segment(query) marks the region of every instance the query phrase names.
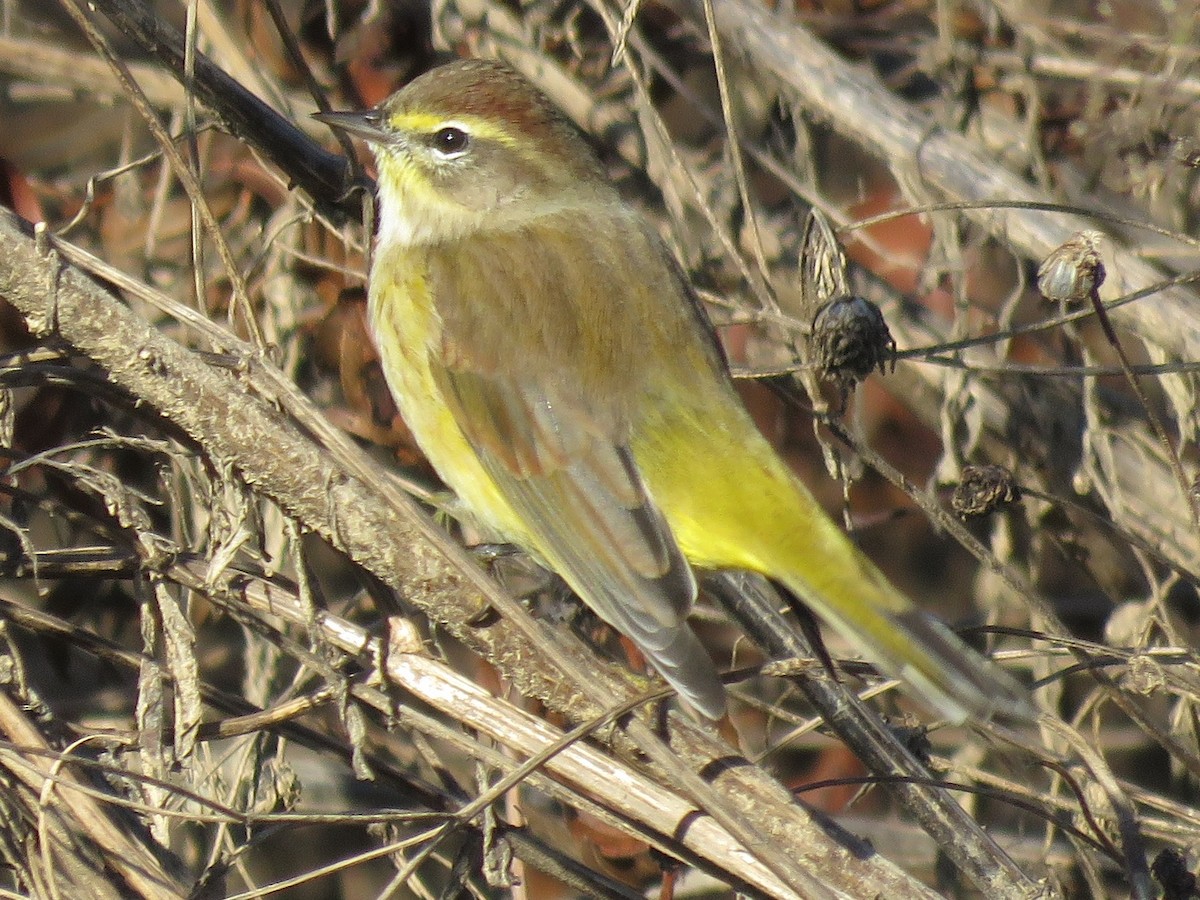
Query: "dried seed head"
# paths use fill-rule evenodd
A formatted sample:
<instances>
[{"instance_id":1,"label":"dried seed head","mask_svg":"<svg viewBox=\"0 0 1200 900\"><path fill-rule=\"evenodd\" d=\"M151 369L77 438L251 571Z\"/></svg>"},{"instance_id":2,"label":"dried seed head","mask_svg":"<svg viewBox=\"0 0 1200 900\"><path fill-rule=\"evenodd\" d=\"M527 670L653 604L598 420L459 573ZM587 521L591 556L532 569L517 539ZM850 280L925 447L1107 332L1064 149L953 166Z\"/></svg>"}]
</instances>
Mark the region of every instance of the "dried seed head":
<instances>
[{"instance_id":1,"label":"dried seed head","mask_svg":"<svg viewBox=\"0 0 1200 900\"><path fill-rule=\"evenodd\" d=\"M1164 889L1164 898L1183 898L1196 896L1198 884L1196 876L1189 871L1185 857L1177 850L1170 848L1163 848L1151 864L1151 873Z\"/></svg>"},{"instance_id":2,"label":"dried seed head","mask_svg":"<svg viewBox=\"0 0 1200 900\"><path fill-rule=\"evenodd\" d=\"M989 514L1001 505L1020 500L1020 492L1010 471L999 465L969 465L964 467L960 483L955 487L951 501L952 508L962 519Z\"/></svg>"},{"instance_id":3,"label":"dried seed head","mask_svg":"<svg viewBox=\"0 0 1200 900\"><path fill-rule=\"evenodd\" d=\"M814 315L825 303L851 293L848 271L848 264L844 249L827 217L816 207L812 207L806 221L800 254L801 288L802 301L805 309Z\"/></svg>"},{"instance_id":4,"label":"dried seed head","mask_svg":"<svg viewBox=\"0 0 1200 900\"><path fill-rule=\"evenodd\" d=\"M1076 302L1089 299L1101 287L1106 275L1098 248L1104 236L1100 231L1084 231L1078 233L1058 247L1042 262L1037 275L1037 287L1044 297L1053 301Z\"/></svg>"},{"instance_id":5,"label":"dried seed head","mask_svg":"<svg viewBox=\"0 0 1200 900\"><path fill-rule=\"evenodd\" d=\"M845 295L825 303L817 312L813 322L810 338L812 352L820 377L839 382L845 388L852 387L877 368L882 374L889 359L894 364L895 343L882 313L875 303L861 297Z\"/></svg>"},{"instance_id":6,"label":"dried seed head","mask_svg":"<svg viewBox=\"0 0 1200 900\"><path fill-rule=\"evenodd\" d=\"M891 721L887 723L889 729L904 745L906 749L925 764L930 764L932 753L932 743L929 737L929 731L924 725L914 718L906 716L902 721Z\"/></svg>"}]
</instances>

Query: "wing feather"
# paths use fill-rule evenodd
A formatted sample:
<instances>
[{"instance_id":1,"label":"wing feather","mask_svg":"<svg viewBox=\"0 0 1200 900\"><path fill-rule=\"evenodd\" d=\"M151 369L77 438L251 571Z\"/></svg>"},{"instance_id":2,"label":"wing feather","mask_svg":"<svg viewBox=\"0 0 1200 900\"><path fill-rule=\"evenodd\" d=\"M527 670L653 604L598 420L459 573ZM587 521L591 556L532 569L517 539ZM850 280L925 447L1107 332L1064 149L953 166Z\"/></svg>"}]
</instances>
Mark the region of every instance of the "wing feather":
<instances>
[{"instance_id":1,"label":"wing feather","mask_svg":"<svg viewBox=\"0 0 1200 900\"><path fill-rule=\"evenodd\" d=\"M704 650L685 620L696 594L696 580L661 511L655 505L629 449L630 410L642 388L637 369L619 373L615 367L630 354L605 342L633 342L638 336L604 333L598 350L580 330L605 322L593 306L613 301L596 293L606 272L574 272L570 279L554 266L553 252L540 256L537 266L506 253L503 236L493 237L495 255L491 258L477 235L471 261L456 253L441 265L436 257L429 271L432 295L491 311L506 323L504 328L487 328L489 320L456 307L443 313L440 350L430 361L431 374L466 439L534 545L531 549L560 574L602 618L633 640L674 687L704 713L717 718L724 710L724 691ZM546 272L560 274L550 295L558 305L551 309L522 309L521 289L552 290ZM597 395L597 384L610 387L604 396Z\"/></svg>"}]
</instances>

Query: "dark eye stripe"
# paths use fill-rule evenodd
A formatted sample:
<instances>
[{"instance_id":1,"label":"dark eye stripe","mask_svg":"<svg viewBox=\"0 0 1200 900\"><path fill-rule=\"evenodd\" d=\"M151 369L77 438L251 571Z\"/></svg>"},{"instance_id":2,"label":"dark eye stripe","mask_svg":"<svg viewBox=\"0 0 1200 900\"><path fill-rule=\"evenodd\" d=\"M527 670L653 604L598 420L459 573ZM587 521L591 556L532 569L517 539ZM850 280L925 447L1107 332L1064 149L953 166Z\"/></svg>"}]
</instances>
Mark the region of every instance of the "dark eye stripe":
<instances>
[{"instance_id":1,"label":"dark eye stripe","mask_svg":"<svg viewBox=\"0 0 1200 900\"><path fill-rule=\"evenodd\" d=\"M430 143L433 149L443 155L448 156L459 154L466 150L470 142L470 136L463 129L452 126L446 126L438 130L432 135Z\"/></svg>"}]
</instances>

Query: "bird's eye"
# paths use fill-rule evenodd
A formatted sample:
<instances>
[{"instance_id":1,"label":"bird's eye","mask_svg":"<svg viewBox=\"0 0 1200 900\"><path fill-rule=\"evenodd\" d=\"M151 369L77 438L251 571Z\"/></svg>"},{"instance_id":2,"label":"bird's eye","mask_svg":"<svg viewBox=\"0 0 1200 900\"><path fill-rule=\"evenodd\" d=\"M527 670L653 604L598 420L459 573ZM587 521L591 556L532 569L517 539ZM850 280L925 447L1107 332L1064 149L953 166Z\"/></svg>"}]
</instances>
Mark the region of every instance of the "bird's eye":
<instances>
[{"instance_id":1,"label":"bird's eye","mask_svg":"<svg viewBox=\"0 0 1200 900\"><path fill-rule=\"evenodd\" d=\"M452 126L446 126L435 132L432 137L432 148L442 155L448 157L458 155L465 151L469 143L469 136L467 132L460 128Z\"/></svg>"}]
</instances>

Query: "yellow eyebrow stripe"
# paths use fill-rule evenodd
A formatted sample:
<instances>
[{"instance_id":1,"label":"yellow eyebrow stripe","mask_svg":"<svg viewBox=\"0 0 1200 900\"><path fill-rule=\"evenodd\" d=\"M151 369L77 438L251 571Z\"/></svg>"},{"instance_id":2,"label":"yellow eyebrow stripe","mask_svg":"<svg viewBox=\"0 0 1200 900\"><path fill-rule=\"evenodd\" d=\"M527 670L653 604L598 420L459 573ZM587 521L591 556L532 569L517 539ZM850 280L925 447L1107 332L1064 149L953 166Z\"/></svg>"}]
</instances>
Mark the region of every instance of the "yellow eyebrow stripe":
<instances>
[{"instance_id":1,"label":"yellow eyebrow stripe","mask_svg":"<svg viewBox=\"0 0 1200 900\"><path fill-rule=\"evenodd\" d=\"M514 137L508 132L486 120L470 116L447 116L418 111L395 114L389 117L388 124L394 129L401 132L431 134L439 128L449 126L460 126L471 135L481 139L494 141L511 146L516 144Z\"/></svg>"}]
</instances>

